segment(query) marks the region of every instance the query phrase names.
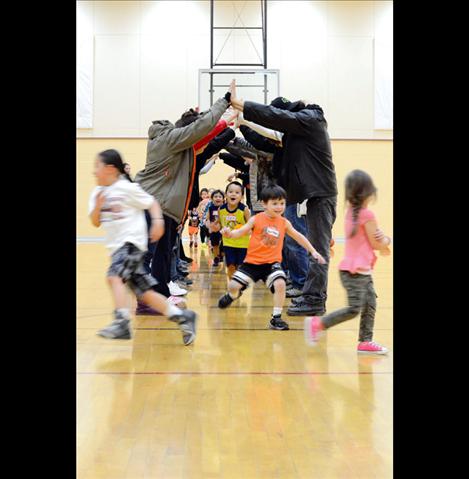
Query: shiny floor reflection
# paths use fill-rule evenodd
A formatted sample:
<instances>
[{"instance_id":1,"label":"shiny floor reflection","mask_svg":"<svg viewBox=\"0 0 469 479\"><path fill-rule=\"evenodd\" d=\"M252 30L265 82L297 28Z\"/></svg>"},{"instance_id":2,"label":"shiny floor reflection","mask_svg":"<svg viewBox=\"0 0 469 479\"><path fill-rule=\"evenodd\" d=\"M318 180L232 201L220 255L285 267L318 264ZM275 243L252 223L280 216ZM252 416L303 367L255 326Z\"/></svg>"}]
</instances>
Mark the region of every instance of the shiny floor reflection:
<instances>
[{"instance_id":1,"label":"shiny floor reflection","mask_svg":"<svg viewBox=\"0 0 469 479\"><path fill-rule=\"evenodd\" d=\"M351 478L392 478L392 262L380 257L374 277L379 300L374 339L391 349L387 357L356 356L358 320L346 322L329 331L324 341L315 349L308 348L303 340L302 318L284 318L290 323L291 331L272 331L267 329L272 307L271 295L260 282L227 311L216 308L217 298L225 291L226 277L221 266L213 272L206 248L195 252L191 278L195 281L187 297L189 306L200 315L198 335L194 345L184 348L178 328L163 317L137 317L134 321L134 338L130 341L111 341L96 336L95 331L111 320L112 301L105 282L108 257L102 244L78 244L77 249L77 374L77 475L78 479L197 478L302 478L306 479ZM342 253L342 245L338 244L331 264L328 311L345 305L345 295L338 280L337 265Z\"/></svg>"}]
</instances>

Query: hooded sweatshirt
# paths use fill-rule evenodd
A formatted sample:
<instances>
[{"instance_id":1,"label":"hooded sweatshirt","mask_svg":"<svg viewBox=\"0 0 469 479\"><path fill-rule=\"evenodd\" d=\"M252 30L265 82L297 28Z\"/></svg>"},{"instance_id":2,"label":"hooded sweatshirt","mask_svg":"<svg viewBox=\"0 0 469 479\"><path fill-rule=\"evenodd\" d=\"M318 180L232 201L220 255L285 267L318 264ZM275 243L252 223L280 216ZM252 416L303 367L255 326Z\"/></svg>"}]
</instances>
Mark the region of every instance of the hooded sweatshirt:
<instances>
[{"instance_id":1,"label":"hooded sweatshirt","mask_svg":"<svg viewBox=\"0 0 469 479\"><path fill-rule=\"evenodd\" d=\"M167 120L158 120L153 122L149 129L149 140L147 146L147 154L145 168L136 174L135 181L140 184L144 191L154 196L159 203L164 214L179 223L183 221L188 209L188 201L191 195L195 174L195 159L193 145L206 136L215 126L230 104L223 98L219 98L211 108L202 114L193 123L181 128L177 128Z\"/></svg>"}]
</instances>

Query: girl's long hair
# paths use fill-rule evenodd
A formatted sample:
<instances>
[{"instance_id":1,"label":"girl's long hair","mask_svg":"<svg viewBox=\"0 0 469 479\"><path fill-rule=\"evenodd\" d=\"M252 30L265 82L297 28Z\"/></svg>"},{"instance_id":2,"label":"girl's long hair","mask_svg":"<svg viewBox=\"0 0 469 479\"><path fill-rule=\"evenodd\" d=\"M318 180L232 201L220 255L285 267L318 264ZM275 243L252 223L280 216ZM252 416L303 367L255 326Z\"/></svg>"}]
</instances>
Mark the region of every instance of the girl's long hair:
<instances>
[{"instance_id":1,"label":"girl's long hair","mask_svg":"<svg viewBox=\"0 0 469 479\"><path fill-rule=\"evenodd\" d=\"M358 230L358 217L361 209L365 201L369 198L377 195L377 190L370 175L364 171L356 169L350 172L345 179L345 198L352 208L352 218L353 228L349 237L354 237Z\"/></svg>"}]
</instances>

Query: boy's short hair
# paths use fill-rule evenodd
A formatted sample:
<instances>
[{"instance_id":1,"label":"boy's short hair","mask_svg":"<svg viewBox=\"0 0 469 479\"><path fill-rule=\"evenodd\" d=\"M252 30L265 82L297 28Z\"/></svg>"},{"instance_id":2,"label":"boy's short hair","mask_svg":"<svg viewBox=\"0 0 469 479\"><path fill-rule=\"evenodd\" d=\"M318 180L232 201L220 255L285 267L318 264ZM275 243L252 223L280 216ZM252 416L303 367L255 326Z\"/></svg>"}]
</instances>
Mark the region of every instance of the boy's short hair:
<instances>
[{"instance_id":1,"label":"boy's short hair","mask_svg":"<svg viewBox=\"0 0 469 479\"><path fill-rule=\"evenodd\" d=\"M287 196L286 192L283 188L279 186L274 184L270 184L262 188L260 196L260 200L264 202L268 202L270 200L274 200L285 199L286 201Z\"/></svg>"},{"instance_id":2,"label":"boy's short hair","mask_svg":"<svg viewBox=\"0 0 469 479\"><path fill-rule=\"evenodd\" d=\"M244 187L240 182L236 181L232 181L227 185L225 190L225 194L227 193L230 186L233 185L239 186L241 189L242 195L244 195Z\"/></svg>"},{"instance_id":3,"label":"boy's short hair","mask_svg":"<svg viewBox=\"0 0 469 479\"><path fill-rule=\"evenodd\" d=\"M225 195L224 194L222 190L218 189L216 190L214 190L211 195L210 197L212 200L215 194L219 194L224 198Z\"/></svg>"}]
</instances>

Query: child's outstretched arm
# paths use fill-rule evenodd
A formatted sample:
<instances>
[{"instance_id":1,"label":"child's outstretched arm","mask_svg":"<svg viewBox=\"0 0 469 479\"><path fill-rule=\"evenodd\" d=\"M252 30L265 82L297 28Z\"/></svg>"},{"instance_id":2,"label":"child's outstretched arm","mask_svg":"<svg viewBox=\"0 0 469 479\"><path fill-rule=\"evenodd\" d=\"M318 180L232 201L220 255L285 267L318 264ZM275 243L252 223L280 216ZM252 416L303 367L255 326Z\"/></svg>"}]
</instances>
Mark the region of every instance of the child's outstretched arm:
<instances>
[{"instance_id":1,"label":"child's outstretched arm","mask_svg":"<svg viewBox=\"0 0 469 479\"><path fill-rule=\"evenodd\" d=\"M89 216L93 225L98 228L101 224L100 219L100 214L102 206L104 205L105 199L103 192L99 192L96 196L95 201L95 205Z\"/></svg>"},{"instance_id":2,"label":"child's outstretched arm","mask_svg":"<svg viewBox=\"0 0 469 479\"><path fill-rule=\"evenodd\" d=\"M290 221L286 220L286 233L291 237L299 244L305 248L313 257L315 259L321 264L326 264L326 260L318 253L306 237L295 229L292 225Z\"/></svg>"},{"instance_id":3,"label":"child's outstretched arm","mask_svg":"<svg viewBox=\"0 0 469 479\"><path fill-rule=\"evenodd\" d=\"M387 236L380 230L378 228L376 220L369 220L364 225L367 237L373 249L378 250L386 251L392 240Z\"/></svg>"},{"instance_id":4,"label":"child's outstretched arm","mask_svg":"<svg viewBox=\"0 0 469 479\"><path fill-rule=\"evenodd\" d=\"M238 238L242 236L244 236L250 233L254 226L255 216L252 216L245 225L240 228L235 230L231 230L230 228L226 227L224 227L221 231L222 235L228 238Z\"/></svg>"}]
</instances>

